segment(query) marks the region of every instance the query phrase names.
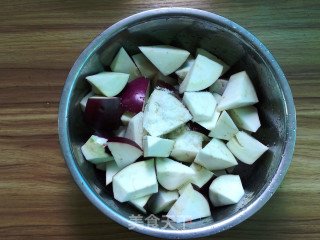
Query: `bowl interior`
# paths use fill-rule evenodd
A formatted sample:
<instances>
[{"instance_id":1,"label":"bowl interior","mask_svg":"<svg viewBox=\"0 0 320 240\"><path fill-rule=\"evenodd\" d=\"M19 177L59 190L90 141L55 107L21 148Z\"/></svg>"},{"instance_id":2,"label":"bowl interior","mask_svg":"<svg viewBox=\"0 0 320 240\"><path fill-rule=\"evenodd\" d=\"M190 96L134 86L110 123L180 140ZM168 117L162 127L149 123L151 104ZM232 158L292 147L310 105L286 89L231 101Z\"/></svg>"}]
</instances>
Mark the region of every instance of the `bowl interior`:
<instances>
[{"instance_id":1,"label":"bowl interior","mask_svg":"<svg viewBox=\"0 0 320 240\"><path fill-rule=\"evenodd\" d=\"M145 20L132 23L108 35L100 35L101 44L88 53L78 70L75 80L70 89L70 96L68 108L68 116L69 138L74 159L81 174L96 195L115 213L127 218L133 215L143 214L126 203L122 204L115 201L110 187L105 187L105 178L103 173L95 169L93 165L84 160L80 148L92 133L86 126L82 119L82 114L79 103L83 96L89 91L90 87L85 79L86 75L97 73L103 70L108 70L108 66L119 49L122 45L131 55L139 52L137 47L143 45L169 44L188 50L194 55L197 47L201 47L216 55L232 67L233 72L246 70L254 84L260 101L257 105L262 126L254 136L261 142L270 147L269 151L253 165L249 166L241 163L234 169L234 173L240 175L245 189L245 197L237 204L213 209L211 217L194 221L188 224L171 224L177 230L209 227L220 222L228 221L243 209L249 207L251 203L259 199L274 176L282 159L286 137L286 102L275 73L254 45L248 43L236 29L239 25L221 25L217 22L182 16L159 16ZM163 228L165 223L158 220L158 228ZM161 215L157 215L160 219L164 219ZM143 225L147 226L146 219Z\"/></svg>"}]
</instances>

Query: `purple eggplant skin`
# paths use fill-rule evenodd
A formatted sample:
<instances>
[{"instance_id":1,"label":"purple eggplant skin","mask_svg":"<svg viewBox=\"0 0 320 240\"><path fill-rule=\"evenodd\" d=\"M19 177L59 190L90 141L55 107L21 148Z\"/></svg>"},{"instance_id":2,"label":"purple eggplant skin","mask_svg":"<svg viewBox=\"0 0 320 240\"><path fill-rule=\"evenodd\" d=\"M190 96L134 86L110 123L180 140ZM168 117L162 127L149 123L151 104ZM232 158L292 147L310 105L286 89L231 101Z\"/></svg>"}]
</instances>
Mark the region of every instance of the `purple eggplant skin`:
<instances>
[{"instance_id":1,"label":"purple eggplant skin","mask_svg":"<svg viewBox=\"0 0 320 240\"><path fill-rule=\"evenodd\" d=\"M84 112L84 120L87 124L89 126L96 131L103 133L111 130L115 130L119 128L121 124L121 115L123 114L123 110L120 105L120 98L116 97L103 97L99 98L89 98Z\"/></svg>"},{"instance_id":2,"label":"purple eggplant skin","mask_svg":"<svg viewBox=\"0 0 320 240\"><path fill-rule=\"evenodd\" d=\"M178 90L173 86L170 84L161 80L158 80L156 83L155 88L161 88L168 89L170 91L175 92L173 93L178 94Z\"/></svg>"},{"instance_id":3,"label":"purple eggplant skin","mask_svg":"<svg viewBox=\"0 0 320 240\"><path fill-rule=\"evenodd\" d=\"M127 138L121 137L113 137L109 139L108 138L108 142L114 142L126 144L133 146L141 150L142 151L141 147L138 144L131 140Z\"/></svg>"},{"instance_id":4,"label":"purple eggplant skin","mask_svg":"<svg viewBox=\"0 0 320 240\"><path fill-rule=\"evenodd\" d=\"M142 111L147 92L149 87L150 81L148 78L140 77L127 84L123 91L119 95L121 99L121 106L123 110L135 113L138 113Z\"/></svg>"}]
</instances>

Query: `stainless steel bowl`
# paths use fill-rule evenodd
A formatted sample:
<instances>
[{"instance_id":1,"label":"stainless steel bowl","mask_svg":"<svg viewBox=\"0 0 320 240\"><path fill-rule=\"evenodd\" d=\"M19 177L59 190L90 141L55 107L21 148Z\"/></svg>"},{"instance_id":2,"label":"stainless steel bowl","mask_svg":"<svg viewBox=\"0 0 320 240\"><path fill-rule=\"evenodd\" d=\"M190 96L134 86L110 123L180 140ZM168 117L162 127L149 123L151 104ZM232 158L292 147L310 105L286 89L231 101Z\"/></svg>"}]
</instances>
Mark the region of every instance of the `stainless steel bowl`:
<instances>
[{"instance_id":1,"label":"stainless steel bowl","mask_svg":"<svg viewBox=\"0 0 320 240\"><path fill-rule=\"evenodd\" d=\"M193 9L175 8L157 9L140 13L129 17L111 26L90 43L77 60L70 72L65 84L60 102L59 115L59 134L62 151L68 167L75 181L86 196L100 211L123 226L148 235L165 238L195 238L211 235L228 229L242 222L258 211L270 198L283 180L291 161L294 149L296 134L296 116L294 103L288 83L279 65L265 46L256 38L246 30L230 20L208 12ZM85 79L86 75L96 73L106 68L110 63L121 45L132 55L138 52L137 45L170 44L189 50L193 55L197 47L201 47L215 54L235 69L246 70L251 78L256 89L260 100L258 108L261 119L262 126L254 136L270 147L269 151L252 166L240 164L234 171L241 175L246 194L238 204L214 209L211 217L185 224L177 224L171 223L172 229L165 226L165 219L160 216L156 226L152 227L143 215L143 224L132 220L140 213L128 204L121 204L113 199L111 189L104 187L104 176L97 171L94 166L84 160L80 150L81 145L86 141L90 133L83 121L79 103L82 97L88 92L89 86Z\"/></svg>"}]
</instances>

